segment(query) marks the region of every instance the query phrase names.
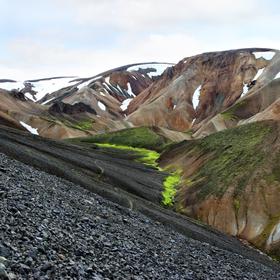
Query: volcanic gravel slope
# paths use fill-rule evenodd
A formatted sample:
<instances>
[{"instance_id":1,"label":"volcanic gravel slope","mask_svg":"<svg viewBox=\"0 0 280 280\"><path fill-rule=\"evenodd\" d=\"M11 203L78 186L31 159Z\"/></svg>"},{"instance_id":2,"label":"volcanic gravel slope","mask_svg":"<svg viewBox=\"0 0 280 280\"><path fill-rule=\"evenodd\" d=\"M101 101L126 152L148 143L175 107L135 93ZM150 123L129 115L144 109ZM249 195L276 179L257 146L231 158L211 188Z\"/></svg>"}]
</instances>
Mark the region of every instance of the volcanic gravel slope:
<instances>
[{"instance_id":1,"label":"volcanic gravel slope","mask_svg":"<svg viewBox=\"0 0 280 280\"><path fill-rule=\"evenodd\" d=\"M237 255L185 237L154 221L139 213L134 212L106 200L88 191L65 180L38 170L0 154L0 239L0 272L3 276L6 272L11 279L279 279L279 275L271 269Z\"/></svg>"}]
</instances>

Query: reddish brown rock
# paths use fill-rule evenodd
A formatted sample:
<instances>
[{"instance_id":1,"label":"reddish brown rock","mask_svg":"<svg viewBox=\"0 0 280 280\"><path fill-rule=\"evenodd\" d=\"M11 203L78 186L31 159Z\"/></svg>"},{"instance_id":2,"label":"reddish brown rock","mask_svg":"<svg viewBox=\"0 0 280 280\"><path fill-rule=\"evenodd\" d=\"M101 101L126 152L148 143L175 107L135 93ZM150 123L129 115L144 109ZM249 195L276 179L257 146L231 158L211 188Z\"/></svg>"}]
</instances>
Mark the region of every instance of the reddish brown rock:
<instances>
[{"instance_id":1,"label":"reddish brown rock","mask_svg":"<svg viewBox=\"0 0 280 280\"><path fill-rule=\"evenodd\" d=\"M272 52L277 54L277 51L269 49L242 49L222 52L207 53L184 59L170 69L166 70L159 80L146 89L131 102L128 108L129 115L128 120L136 125L159 125L174 130L185 131L192 127L208 120L233 105L240 97L244 90L244 85L246 84L255 90L273 79L272 74L274 67L276 72L277 55L271 60L267 60L261 57L257 58L255 52ZM199 102L196 108L193 103L193 99L195 92L200 88ZM256 83L254 79L259 70L265 68L264 74L260 77L260 81Z\"/></svg>"},{"instance_id":2,"label":"reddish brown rock","mask_svg":"<svg viewBox=\"0 0 280 280\"><path fill-rule=\"evenodd\" d=\"M280 125L280 121L264 121L253 123L222 132L213 134L202 139L183 142L173 146L163 153L160 159L160 166L182 171L182 179L180 184L177 188L177 194L175 200L175 206L176 210L210 225L224 232L247 240L263 250L280 256L280 203Z\"/></svg>"}]
</instances>

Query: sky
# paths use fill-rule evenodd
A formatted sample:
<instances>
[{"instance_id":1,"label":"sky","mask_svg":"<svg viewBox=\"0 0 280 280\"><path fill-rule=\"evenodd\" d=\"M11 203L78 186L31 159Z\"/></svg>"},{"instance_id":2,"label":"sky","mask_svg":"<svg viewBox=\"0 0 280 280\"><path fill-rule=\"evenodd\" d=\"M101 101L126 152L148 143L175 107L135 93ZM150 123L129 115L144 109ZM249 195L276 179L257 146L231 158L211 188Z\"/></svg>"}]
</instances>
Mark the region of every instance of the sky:
<instances>
[{"instance_id":1,"label":"sky","mask_svg":"<svg viewBox=\"0 0 280 280\"><path fill-rule=\"evenodd\" d=\"M20 80L69 75L87 77L115 67L132 63L154 61L175 63L186 57L205 52L250 47L266 47L280 49L280 34L279 30L280 16L280 0L274 0L128 0L0 0L0 78L10 78Z\"/></svg>"}]
</instances>

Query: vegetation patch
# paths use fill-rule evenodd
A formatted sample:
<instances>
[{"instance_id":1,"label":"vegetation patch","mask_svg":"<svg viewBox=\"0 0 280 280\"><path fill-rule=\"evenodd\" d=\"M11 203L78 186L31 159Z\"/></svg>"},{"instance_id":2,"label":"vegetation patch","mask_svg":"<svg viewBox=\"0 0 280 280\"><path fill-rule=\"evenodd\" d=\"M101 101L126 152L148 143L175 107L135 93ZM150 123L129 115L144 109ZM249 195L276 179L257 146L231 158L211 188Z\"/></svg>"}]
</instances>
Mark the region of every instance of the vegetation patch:
<instances>
[{"instance_id":1,"label":"vegetation patch","mask_svg":"<svg viewBox=\"0 0 280 280\"><path fill-rule=\"evenodd\" d=\"M159 152L163 150L167 145L171 144L171 141L162 136L157 134L152 128L146 127L139 127L137 128L131 128L109 133L106 133L89 137L77 138L71 139L70 142L78 144L94 144L102 148L122 150L135 155L135 160L158 169L159 171L163 171L158 165L157 161L160 155ZM165 178L163 184L163 190L162 194L163 196L162 203L167 206L173 205L175 195L177 191L177 186L180 181L180 172L174 172Z\"/></svg>"},{"instance_id":2,"label":"vegetation patch","mask_svg":"<svg viewBox=\"0 0 280 280\"><path fill-rule=\"evenodd\" d=\"M145 127L141 127L137 128L131 128L113 132L101 134L89 137L82 138L76 139L82 142L93 143L106 143L122 146L138 148L143 148L158 151L162 151L166 145L170 143L170 141L161 136L154 132L151 128Z\"/></svg>"},{"instance_id":3,"label":"vegetation patch","mask_svg":"<svg viewBox=\"0 0 280 280\"><path fill-rule=\"evenodd\" d=\"M94 120L85 120L81 121L77 123L71 125L73 128L81 130L88 130L92 129L93 121Z\"/></svg>"},{"instance_id":4,"label":"vegetation patch","mask_svg":"<svg viewBox=\"0 0 280 280\"><path fill-rule=\"evenodd\" d=\"M246 106L247 101L241 101L231 107L225 111L221 113L221 117L222 116L224 120L237 121L240 119L238 115L238 112L243 110L241 109L245 107L243 106Z\"/></svg>"},{"instance_id":5,"label":"vegetation patch","mask_svg":"<svg viewBox=\"0 0 280 280\"><path fill-rule=\"evenodd\" d=\"M97 146L104 148L110 148L122 150L135 153L137 156L136 162L137 161L143 163L147 165L152 166L159 169L157 162L158 157L159 159L160 154L155 151L150 150L142 148L137 148L128 146L111 144L107 143L96 143Z\"/></svg>"},{"instance_id":6,"label":"vegetation patch","mask_svg":"<svg viewBox=\"0 0 280 280\"><path fill-rule=\"evenodd\" d=\"M157 159L159 158L160 154L154 151L142 148L136 148L127 146L119 145L104 143L96 143L97 146L104 148L110 148L122 150L135 153L138 157L136 160L137 161L156 168L160 171L164 171L158 166ZM177 191L177 187L181 179L181 172L177 171L176 171L167 176L164 180L163 183L162 201L163 205L168 206L172 206L174 203L174 199Z\"/></svg>"},{"instance_id":7,"label":"vegetation patch","mask_svg":"<svg viewBox=\"0 0 280 280\"><path fill-rule=\"evenodd\" d=\"M222 132L216 133L197 141L195 144L194 154L198 149L200 154L208 156L208 158L199 170L193 175L192 181L195 182L192 186L196 191L198 195L198 199L202 199L211 194L219 197L223 195L230 185L236 184L235 191L235 197L241 194L248 181L257 167L261 165L265 159L265 152L263 146L261 145L266 135L268 135L272 128L268 123L258 122L226 130Z\"/></svg>"},{"instance_id":8,"label":"vegetation patch","mask_svg":"<svg viewBox=\"0 0 280 280\"><path fill-rule=\"evenodd\" d=\"M181 178L180 172L178 171L175 172L165 178L163 184L164 189L162 193L163 199L162 198L162 203L167 206L172 206L174 203L175 196L177 192L177 188L180 182Z\"/></svg>"}]
</instances>

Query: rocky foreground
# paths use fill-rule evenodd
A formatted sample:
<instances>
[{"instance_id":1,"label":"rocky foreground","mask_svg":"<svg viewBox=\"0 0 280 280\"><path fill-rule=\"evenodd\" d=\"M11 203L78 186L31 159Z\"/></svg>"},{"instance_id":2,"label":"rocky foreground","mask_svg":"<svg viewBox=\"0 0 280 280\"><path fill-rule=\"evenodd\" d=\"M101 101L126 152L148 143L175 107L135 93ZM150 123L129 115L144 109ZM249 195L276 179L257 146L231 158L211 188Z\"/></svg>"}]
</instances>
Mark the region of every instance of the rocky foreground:
<instances>
[{"instance_id":1,"label":"rocky foreground","mask_svg":"<svg viewBox=\"0 0 280 280\"><path fill-rule=\"evenodd\" d=\"M142 215L112 203L84 189L64 180L40 171L0 154L0 264L0 279L279 279L280 275L271 269L237 255L185 237Z\"/></svg>"}]
</instances>

